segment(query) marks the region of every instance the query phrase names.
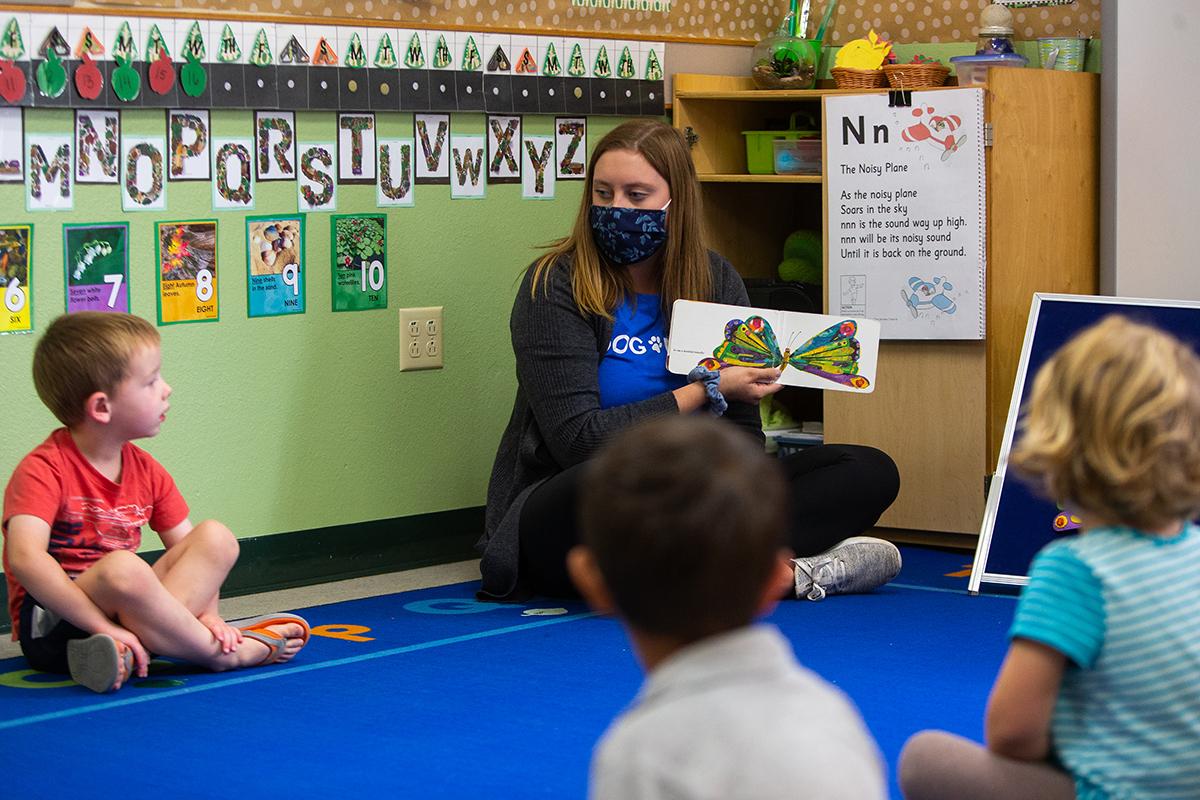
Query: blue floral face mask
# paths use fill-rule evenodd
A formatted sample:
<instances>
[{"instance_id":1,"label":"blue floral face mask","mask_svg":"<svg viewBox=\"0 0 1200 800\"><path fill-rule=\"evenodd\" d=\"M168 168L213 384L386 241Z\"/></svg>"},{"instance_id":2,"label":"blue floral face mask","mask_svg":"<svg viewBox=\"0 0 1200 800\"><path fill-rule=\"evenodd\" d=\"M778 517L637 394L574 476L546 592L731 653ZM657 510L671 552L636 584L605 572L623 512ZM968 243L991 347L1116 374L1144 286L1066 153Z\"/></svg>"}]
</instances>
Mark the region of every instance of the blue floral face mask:
<instances>
[{"instance_id":1,"label":"blue floral face mask","mask_svg":"<svg viewBox=\"0 0 1200 800\"><path fill-rule=\"evenodd\" d=\"M642 209L623 207L591 205L590 222L595 243L602 255L611 263L618 266L624 266L642 261L654 255L664 244L667 236L666 219L666 208L670 205L670 201L661 209Z\"/></svg>"}]
</instances>

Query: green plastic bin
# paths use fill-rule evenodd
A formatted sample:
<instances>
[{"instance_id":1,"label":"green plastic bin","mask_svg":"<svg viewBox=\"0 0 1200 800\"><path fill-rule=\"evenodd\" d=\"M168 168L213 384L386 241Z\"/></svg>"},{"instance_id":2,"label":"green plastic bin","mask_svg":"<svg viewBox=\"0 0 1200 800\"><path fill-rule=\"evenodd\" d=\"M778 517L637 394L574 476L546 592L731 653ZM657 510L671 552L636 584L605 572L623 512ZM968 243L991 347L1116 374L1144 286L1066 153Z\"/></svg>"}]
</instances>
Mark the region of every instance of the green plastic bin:
<instances>
[{"instance_id":1,"label":"green plastic bin","mask_svg":"<svg viewBox=\"0 0 1200 800\"><path fill-rule=\"evenodd\" d=\"M801 129L797 127L798 117L803 115L809 123L811 119L806 112L795 112L790 116L789 129L768 131L741 131L746 140L747 164L747 172L751 174L775 174L775 158L773 142L777 139L796 139L819 138L820 134L819 130Z\"/></svg>"}]
</instances>

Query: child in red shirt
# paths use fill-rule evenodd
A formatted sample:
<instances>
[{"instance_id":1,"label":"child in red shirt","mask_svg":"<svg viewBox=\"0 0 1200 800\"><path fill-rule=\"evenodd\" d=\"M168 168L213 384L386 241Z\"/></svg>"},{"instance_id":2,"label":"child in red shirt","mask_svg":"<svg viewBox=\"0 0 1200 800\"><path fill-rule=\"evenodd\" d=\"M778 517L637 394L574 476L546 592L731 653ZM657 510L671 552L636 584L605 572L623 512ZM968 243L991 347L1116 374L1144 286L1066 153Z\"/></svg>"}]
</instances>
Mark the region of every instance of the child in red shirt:
<instances>
[{"instance_id":1,"label":"child in red shirt","mask_svg":"<svg viewBox=\"0 0 1200 800\"><path fill-rule=\"evenodd\" d=\"M160 334L149 322L126 313L81 312L55 319L37 344L33 364L34 384L41 399L63 424L19 463L6 489L1 525L4 535L3 566L8 586L13 635L33 669L69 673L79 683L100 692L118 689L133 672L146 677L151 653L183 659L217 671L288 661L308 642L309 626L300 616L273 614L232 627L218 615L219 590L238 555L238 542L226 526L210 519L193 526L188 517L188 508L167 470L130 440L156 435L165 420L171 388L161 377ZM167 550L152 566L136 555L143 523L157 531Z\"/></svg>"}]
</instances>

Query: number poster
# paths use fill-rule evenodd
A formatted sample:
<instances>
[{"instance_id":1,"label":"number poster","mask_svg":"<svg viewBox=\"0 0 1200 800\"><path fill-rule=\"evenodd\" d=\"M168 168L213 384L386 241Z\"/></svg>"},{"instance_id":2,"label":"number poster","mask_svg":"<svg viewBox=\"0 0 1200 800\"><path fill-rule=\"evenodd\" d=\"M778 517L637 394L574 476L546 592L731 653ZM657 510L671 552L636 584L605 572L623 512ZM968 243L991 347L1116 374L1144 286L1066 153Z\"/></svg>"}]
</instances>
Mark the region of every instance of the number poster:
<instances>
[{"instance_id":1,"label":"number poster","mask_svg":"<svg viewBox=\"0 0 1200 800\"><path fill-rule=\"evenodd\" d=\"M32 225L11 225L0 227L0 291L3 295L4 315L0 324L0 333L28 332L32 330L32 321L30 297L30 276L32 237Z\"/></svg>"},{"instance_id":2,"label":"number poster","mask_svg":"<svg viewBox=\"0 0 1200 800\"><path fill-rule=\"evenodd\" d=\"M215 321L219 319L216 229L216 220L201 221L161 222L157 224L159 296L159 325L186 322Z\"/></svg>"},{"instance_id":3,"label":"number poster","mask_svg":"<svg viewBox=\"0 0 1200 800\"><path fill-rule=\"evenodd\" d=\"M302 261L304 250L303 239L304 221L303 214L290 216L251 217L247 221L248 316L256 317L304 313L306 294Z\"/></svg>"},{"instance_id":4,"label":"number poster","mask_svg":"<svg viewBox=\"0 0 1200 800\"><path fill-rule=\"evenodd\" d=\"M386 216L380 215L336 215L331 218L332 232L332 311L353 311L387 308Z\"/></svg>"},{"instance_id":5,"label":"number poster","mask_svg":"<svg viewBox=\"0 0 1200 800\"><path fill-rule=\"evenodd\" d=\"M129 312L129 254L128 250L129 228L128 222L91 225L63 225L65 283L67 287L66 304L67 313L87 310Z\"/></svg>"}]
</instances>

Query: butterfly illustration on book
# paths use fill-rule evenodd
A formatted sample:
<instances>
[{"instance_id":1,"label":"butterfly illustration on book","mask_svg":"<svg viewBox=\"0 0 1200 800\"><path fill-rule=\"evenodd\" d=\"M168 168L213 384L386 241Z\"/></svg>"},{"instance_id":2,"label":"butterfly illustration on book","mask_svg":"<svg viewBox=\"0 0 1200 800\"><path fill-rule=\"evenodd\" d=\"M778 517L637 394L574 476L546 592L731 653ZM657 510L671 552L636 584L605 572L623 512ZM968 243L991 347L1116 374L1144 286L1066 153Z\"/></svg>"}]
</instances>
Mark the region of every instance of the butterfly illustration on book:
<instances>
[{"instance_id":1,"label":"butterfly illustration on book","mask_svg":"<svg viewBox=\"0 0 1200 800\"><path fill-rule=\"evenodd\" d=\"M866 377L858 374L859 368L860 342L855 338L858 328L856 321L844 320L818 333L794 350L789 347L781 350L770 324L761 316L752 316L744 320L732 319L725 325L724 340L713 352L713 357L701 360L700 364L714 370L724 366L766 367L782 369L789 365L799 370L857 389L865 389L871 384Z\"/></svg>"}]
</instances>

